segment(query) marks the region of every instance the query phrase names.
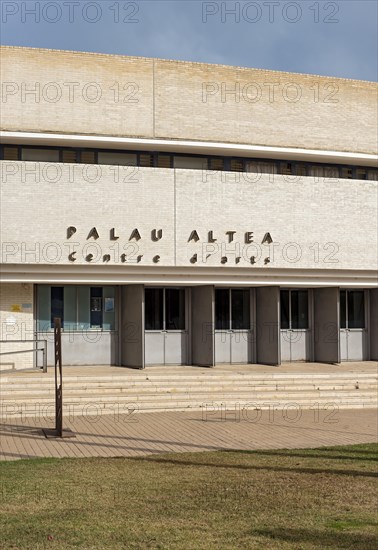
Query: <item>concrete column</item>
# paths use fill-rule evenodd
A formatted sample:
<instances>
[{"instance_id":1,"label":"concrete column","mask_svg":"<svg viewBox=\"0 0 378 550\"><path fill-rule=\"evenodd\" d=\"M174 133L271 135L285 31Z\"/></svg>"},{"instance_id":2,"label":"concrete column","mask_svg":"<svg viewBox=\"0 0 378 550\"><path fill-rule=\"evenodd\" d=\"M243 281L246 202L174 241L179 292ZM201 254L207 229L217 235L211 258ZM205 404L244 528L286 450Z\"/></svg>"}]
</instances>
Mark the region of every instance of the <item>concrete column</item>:
<instances>
[{"instance_id":1,"label":"concrete column","mask_svg":"<svg viewBox=\"0 0 378 550\"><path fill-rule=\"evenodd\" d=\"M192 311L192 361L194 365L210 366L214 366L215 362L214 312L214 286L207 286L192 287Z\"/></svg>"},{"instance_id":2,"label":"concrete column","mask_svg":"<svg viewBox=\"0 0 378 550\"><path fill-rule=\"evenodd\" d=\"M121 331L120 335L121 347L121 362L122 366L138 368L144 368L145 364L144 349L144 285L128 285L121 288Z\"/></svg>"},{"instance_id":3,"label":"concrete column","mask_svg":"<svg viewBox=\"0 0 378 550\"><path fill-rule=\"evenodd\" d=\"M280 356L280 287L258 287L256 290L256 322L257 326L256 343L256 362L260 364L279 365L281 361Z\"/></svg>"},{"instance_id":4,"label":"concrete column","mask_svg":"<svg viewBox=\"0 0 378 550\"><path fill-rule=\"evenodd\" d=\"M336 363L340 362L340 325L339 302L339 288L315 288L314 293L314 362Z\"/></svg>"},{"instance_id":5,"label":"concrete column","mask_svg":"<svg viewBox=\"0 0 378 550\"><path fill-rule=\"evenodd\" d=\"M378 340L377 336L378 332L378 289L369 289L369 306L370 316L369 322L368 333L370 337L370 360L378 361Z\"/></svg>"}]
</instances>

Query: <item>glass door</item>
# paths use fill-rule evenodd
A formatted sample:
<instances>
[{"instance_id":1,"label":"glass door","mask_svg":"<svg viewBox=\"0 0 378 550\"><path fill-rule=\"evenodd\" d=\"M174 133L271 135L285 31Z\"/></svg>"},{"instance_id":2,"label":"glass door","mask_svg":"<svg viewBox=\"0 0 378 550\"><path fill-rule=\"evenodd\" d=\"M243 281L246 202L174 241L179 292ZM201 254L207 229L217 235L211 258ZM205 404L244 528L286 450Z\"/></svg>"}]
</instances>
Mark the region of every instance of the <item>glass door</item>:
<instances>
[{"instance_id":1,"label":"glass door","mask_svg":"<svg viewBox=\"0 0 378 550\"><path fill-rule=\"evenodd\" d=\"M186 364L188 359L188 337L186 313L187 312L186 303L187 298L185 288L145 288L145 348L146 364L154 364L158 365L173 364Z\"/></svg>"},{"instance_id":2,"label":"glass door","mask_svg":"<svg viewBox=\"0 0 378 550\"><path fill-rule=\"evenodd\" d=\"M366 359L366 331L365 308L365 290L340 290L340 349L341 361L361 361Z\"/></svg>"},{"instance_id":3,"label":"glass door","mask_svg":"<svg viewBox=\"0 0 378 550\"><path fill-rule=\"evenodd\" d=\"M246 363L251 362L251 351L250 289L234 289L220 288L215 290L215 359L216 363Z\"/></svg>"},{"instance_id":4,"label":"glass door","mask_svg":"<svg viewBox=\"0 0 378 550\"><path fill-rule=\"evenodd\" d=\"M281 346L281 361L308 361L310 357L310 342L309 319L309 299L308 290L301 290L281 290L280 297L280 312Z\"/></svg>"}]
</instances>

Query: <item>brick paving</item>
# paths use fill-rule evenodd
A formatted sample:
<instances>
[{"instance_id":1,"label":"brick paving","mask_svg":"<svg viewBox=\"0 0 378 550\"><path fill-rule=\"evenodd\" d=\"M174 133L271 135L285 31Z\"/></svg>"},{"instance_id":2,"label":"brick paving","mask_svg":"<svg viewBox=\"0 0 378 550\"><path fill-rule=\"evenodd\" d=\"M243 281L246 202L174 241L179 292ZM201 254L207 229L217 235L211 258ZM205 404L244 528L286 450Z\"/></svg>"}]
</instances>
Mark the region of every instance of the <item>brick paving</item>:
<instances>
[{"instance_id":1,"label":"brick paving","mask_svg":"<svg viewBox=\"0 0 378 550\"><path fill-rule=\"evenodd\" d=\"M114 413L102 414L99 408L97 416L92 415L65 417L64 426L75 432L75 438L65 439L46 439L41 429L53 427L53 419L47 413L37 418L12 418L0 424L0 460L11 460L42 457L105 457L136 456L168 452L205 451L224 449L257 449L300 448L373 442L378 440L378 409L340 409L324 406L314 410L298 409L257 411L235 405L231 410L206 408L202 411L132 412L125 414L125 407L114 408ZM259 365L224 365L211 369L192 367L149 367L142 371L115 367L96 366L82 367L64 367L64 376L75 377L123 377L135 380L148 376L159 377L185 374L195 377L202 374L211 377L219 373L261 374L263 379L274 377L278 374L291 374L295 377L312 374L325 374L331 378L336 373L377 373L377 362L365 362L328 365L306 363L290 364L274 367ZM20 381L32 373L20 373L0 376L4 384L8 377ZM47 375L38 371L31 374L41 379L53 377L53 369L49 368Z\"/></svg>"},{"instance_id":2,"label":"brick paving","mask_svg":"<svg viewBox=\"0 0 378 550\"><path fill-rule=\"evenodd\" d=\"M62 439L46 439L41 428L53 427L51 419L41 418L27 418L9 421L0 425L0 460L28 459L42 457L128 457L169 452L193 452L235 449L251 450L257 449L302 448L374 442L378 439L377 409L345 410L330 409L285 411L279 410L219 410L210 409L200 412L163 412L120 414L115 413L101 416L80 416L65 419L64 425L75 433L76 438Z\"/></svg>"}]
</instances>

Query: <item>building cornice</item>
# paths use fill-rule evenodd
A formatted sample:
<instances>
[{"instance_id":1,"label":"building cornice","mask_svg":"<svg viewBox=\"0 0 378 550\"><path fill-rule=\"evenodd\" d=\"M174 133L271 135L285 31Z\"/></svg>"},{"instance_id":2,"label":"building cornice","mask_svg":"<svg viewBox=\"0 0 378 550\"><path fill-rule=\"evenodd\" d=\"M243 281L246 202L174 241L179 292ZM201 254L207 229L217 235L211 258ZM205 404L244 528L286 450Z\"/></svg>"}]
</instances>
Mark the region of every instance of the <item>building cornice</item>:
<instances>
[{"instance_id":1,"label":"building cornice","mask_svg":"<svg viewBox=\"0 0 378 550\"><path fill-rule=\"evenodd\" d=\"M327 287L374 288L378 286L377 270L342 270L253 268L199 267L192 266L188 267L135 266L105 265L49 265L1 264L1 279L3 283L69 284L136 284L159 285L183 285L187 286L202 285L251 286Z\"/></svg>"},{"instance_id":2,"label":"building cornice","mask_svg":"<svg viewBox=\"0 0 378 550\"><path fill-rule=\"evenodd\" d=\"M266 158L341 164L357 164L363 166L378 166L378 155L364 153L311 149L228 143L201 141L157 139L134 137L103 136L72 134L60 134L50 133L2 131L0 137L2 141L10 144L41 145L114 149L145 150L194 154Z\"/></svg>"}]
</instances>

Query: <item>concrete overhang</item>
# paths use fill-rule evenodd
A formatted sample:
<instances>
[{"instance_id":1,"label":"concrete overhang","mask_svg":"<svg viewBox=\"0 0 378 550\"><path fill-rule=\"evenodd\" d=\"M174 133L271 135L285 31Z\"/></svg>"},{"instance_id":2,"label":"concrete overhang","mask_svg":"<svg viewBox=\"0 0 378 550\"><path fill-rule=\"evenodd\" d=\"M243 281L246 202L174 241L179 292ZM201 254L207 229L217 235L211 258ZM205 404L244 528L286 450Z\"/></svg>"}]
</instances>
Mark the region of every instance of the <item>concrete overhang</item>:
<instances>
[{"instance_id":1,"label":"concrete overhang","mask_svg":"<svg viewBox=\"0 0 378 550\"><path fill-rule=\"evenodd\" d=\"M161 152L244 157L266 158L310 162L357 165L374 167L378 166L378 155L363 153L283 147L199 141L139 138L129 137L103 136L84 135L2 131L0 137L3 143L41 146L78 147L108 149L147 150Z\"/></svg>"},{"instance_id":2,"label":"concrete overhang","mask_svg":"<svg viewBox=\"0 0 378 550\"><path fill-rule=\"evenodd\" d=\"M121 285L130 284L195 286L200 285L225 285L235 287L246 287L271 286L312 288L319 287L374 288L378 287L377 270L293 269L249 268L204 267L185 266L181 267L146 266L94 265L80 265L2 264L0 270L2 283L66 284L106 284Z\"/></svg>"}]
</instances>

